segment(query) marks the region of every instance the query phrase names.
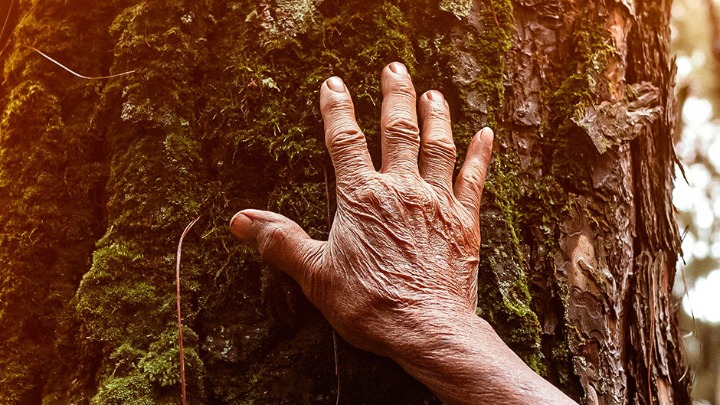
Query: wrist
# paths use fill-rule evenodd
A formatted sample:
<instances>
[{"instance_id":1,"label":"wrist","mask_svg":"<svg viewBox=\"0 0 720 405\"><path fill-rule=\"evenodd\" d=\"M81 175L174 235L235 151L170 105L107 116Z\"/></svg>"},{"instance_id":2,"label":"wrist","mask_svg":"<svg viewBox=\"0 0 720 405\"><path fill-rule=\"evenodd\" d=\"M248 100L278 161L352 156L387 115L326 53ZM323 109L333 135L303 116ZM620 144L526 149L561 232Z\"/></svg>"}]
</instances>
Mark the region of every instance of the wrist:
<instances>
[{"instance_id":1,"label":"wrist","mask_svg":"<svg viewBox=\"0 0 720 405\"><path fill-rule=\"evenodd\" d=\"M404 343L397 345L390 356L412 376L430 388L445 404L505 403L510 404L564 404L573 402L541 377L536 374L526 365L505 345L491 326L483 319L470 312L445 317L439 316L418 324L416 329Z\"/></svg>"},{"instance_id":2,"label":"wrist","mask_svg":"<svg viewBox=\"0 0 720 405\"><path fill-rule=\"evenodd\" d=\"M447 367L454 368L466 358L486 357L490 351L483 349L482 344L492 342L502 342L494 330L487 322L472 312L465 313L439 314L425 313L421 321L415 320L405 329L409 331L397 339L395 344L391 346L388 356L398 363L412 375L417 374L421 376L433 370L437 370Z\"/></svg>"},{"instance_id":3,"label":"wrist","mask_svg":"<svg viewBox=\"0 0 720 405\"><path fill-rule=\"evenodd\" d=\"M440 360L445 356L454 356L472 349L476 343L498 336L488 323L473 312L448 312L424 311L422 315L406 317L407 323L402 326L403 333L396 335L389 346L388 356L400 364L406 363L410 365L417 363L421 367Z\"/></svg>"}]
</instances>

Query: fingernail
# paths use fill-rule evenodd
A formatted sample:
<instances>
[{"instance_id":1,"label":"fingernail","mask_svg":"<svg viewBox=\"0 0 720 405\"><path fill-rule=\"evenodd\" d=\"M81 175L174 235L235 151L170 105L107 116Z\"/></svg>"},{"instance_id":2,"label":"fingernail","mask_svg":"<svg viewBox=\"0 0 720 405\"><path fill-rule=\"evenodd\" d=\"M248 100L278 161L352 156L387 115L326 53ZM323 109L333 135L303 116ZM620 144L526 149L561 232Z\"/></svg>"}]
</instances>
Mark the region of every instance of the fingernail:
<instances>
[{"instance_id":1,"label":"fingernail","mask_svg":"<svg viewBox=\"0 0 720 405\"><path fill-rule=\"evenodd\" d=\"M231 233L242 240L246 241L251 237L250 233L252 226L252 220L241 212L237 212L232 218L230 222L230 229Z\"/></svg>"},{"instance_id":2,"label":"fingernail","mask_svg":"<svg viewBox=\"0 0 720 405\"><path fill-rule=\"evenodd\" d=\"M485 137L493 134L493 133L492 129L488 127L484 127L481 131L480 135L481 137Z\"/></svg>"},{"instance_id":3,"label":"fingernail","mask_svg":"<svg viewBox=\"0 0 720 405\"><path fill-rule=\"evenodd\" d=\"M329 78L326 82L329 88L334 91L337 92L343 92L345 91L345 87L343 81L338 77L333 77Z\"/></svg>"},{"instance_id":4,"label":"fingernail","mask_svg":"<svg viewBox=\"0 0 720 405\"><path fill-rule=\"evenodd\" d=\"M405 66L401 63L397 62L394 62L389 65L391 71L396 74L407 76L409 76L409 74Z\"/></svg>"},{"instance_id":5,"label":"fingernail","mask_svg":"<svg viewBox=\"0 0 720 405\"><path fill-rule=\"evenodd\" d=\"M444 99L443 95L439 91L431 90L427 92L427 97L432 101L438 102L442 102Z\"/></svg>"}]
</instances>

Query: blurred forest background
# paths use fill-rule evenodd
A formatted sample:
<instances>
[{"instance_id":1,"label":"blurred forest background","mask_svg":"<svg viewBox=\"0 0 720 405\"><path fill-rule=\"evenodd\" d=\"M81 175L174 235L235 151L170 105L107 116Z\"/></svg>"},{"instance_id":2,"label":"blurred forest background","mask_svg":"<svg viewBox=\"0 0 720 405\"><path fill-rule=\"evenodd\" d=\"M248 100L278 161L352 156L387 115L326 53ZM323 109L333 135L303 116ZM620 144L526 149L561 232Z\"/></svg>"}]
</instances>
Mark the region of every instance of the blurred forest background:
<instances>
[{"instance_id":1,"label":"blurred forest background","mask_svg":"<svg viewBox=\"0 0 720 405\"><path fill-rule=\"evenodd\" d=\"M676 150L684 169L679 169L673 198L678 211L678 220L683 239L684 263L679 263L679 276L675 287L677 295L682 297L683 310L681 320L685 334L685 345L694 370L694 385L693 394L696 404L720 404L720 113L720 3L716 0L675 0L673 7L673 45L677 57L678 77L677 88L682 115L676 135Z\"/></svg>"}]
</instances>

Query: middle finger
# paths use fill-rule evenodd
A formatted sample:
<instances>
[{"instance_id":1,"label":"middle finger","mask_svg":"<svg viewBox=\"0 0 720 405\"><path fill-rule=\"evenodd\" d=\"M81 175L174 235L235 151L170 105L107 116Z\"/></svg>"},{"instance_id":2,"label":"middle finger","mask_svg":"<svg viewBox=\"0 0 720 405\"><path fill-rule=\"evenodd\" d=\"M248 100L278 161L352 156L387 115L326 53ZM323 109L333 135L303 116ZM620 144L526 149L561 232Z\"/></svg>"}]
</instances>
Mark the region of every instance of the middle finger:
<instances>
[{"instance_id":1,"label":"middle finger","mask_svg":"<svg viewBox=\"0 0 720 405\"><path fill-rule=\"evenodd\" d=\"M381 85L383 96L381 119L382 158L382 167L381 172L386 173L390 172L399 173L418 173L417 161L420 142L416 108L416 93L408 72L405 66L398 62L394 62L384 68L381 75Z\"/></svg>"}]
</instances>

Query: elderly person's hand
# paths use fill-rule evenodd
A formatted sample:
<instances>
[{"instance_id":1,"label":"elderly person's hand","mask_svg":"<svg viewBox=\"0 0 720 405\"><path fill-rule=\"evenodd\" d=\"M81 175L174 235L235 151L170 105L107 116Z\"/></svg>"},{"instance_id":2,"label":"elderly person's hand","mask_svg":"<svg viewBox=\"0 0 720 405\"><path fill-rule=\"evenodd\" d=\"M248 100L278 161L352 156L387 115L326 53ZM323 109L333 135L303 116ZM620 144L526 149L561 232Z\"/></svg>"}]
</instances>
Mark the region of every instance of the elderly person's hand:
<instances>
[{"instance_id":1,"label":"elderly person's hand","mask_svg":"<svg viewBox=\"0 0 720 405\"><path fill-rule=\"evenodd\" d=\"M255 210L242 210L231 220L231 230L236 236L257 247L264 258L289 274L301 285L306 295L346 340L357 347L391 357L448 403L478 403L497 400L523 403L543 400L554 403L567 399L523 364L500 340L489 325L475 315L477 299L477 275L480 247L479 214L482 189L492 149L493 132L487 127L474 136L454 186L452 180L456 154L451 132L449 107L440 92L430 90L417 99L411 79L404 65L394 62L384 69L380 77L383 96L381 123L382 149L382 169L374 170L363 134L355 120L353 104L348 90L338 77L329 78L320 89L320 105L325 125L325 139L336 171L337 185L337 213L327 242L313 240L294 222L278 214ZM511 388L497 385L501 381Z\"/></svg>"}]
</instances>

